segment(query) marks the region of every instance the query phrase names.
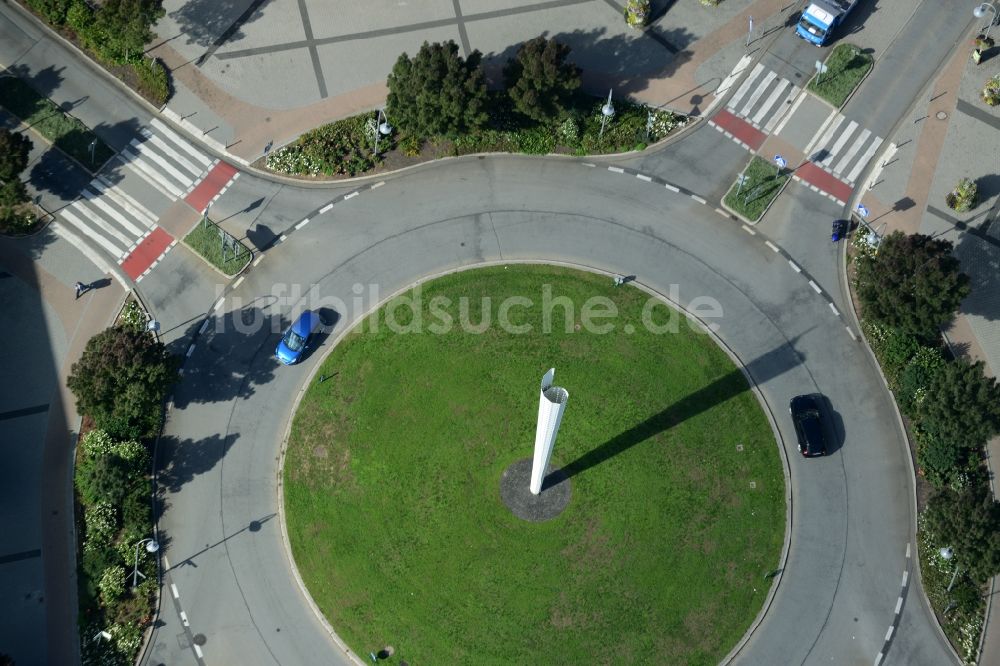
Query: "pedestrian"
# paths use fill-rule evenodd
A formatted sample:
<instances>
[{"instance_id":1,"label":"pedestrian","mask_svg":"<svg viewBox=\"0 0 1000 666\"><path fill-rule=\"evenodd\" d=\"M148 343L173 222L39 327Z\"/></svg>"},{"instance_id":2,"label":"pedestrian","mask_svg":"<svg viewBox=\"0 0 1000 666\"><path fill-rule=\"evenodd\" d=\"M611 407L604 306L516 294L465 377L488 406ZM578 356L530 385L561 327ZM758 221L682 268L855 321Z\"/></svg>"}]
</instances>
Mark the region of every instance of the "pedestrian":
<instances>
[{"instance_id":1,"label":"pedestrian","mask_svg":"<svg viewBox=\"0 0 1000 666\"><path fill-rule=\"evenodd\" d=\"M625 282L625 278L624 277L620 275L616 275L614 278L614 284L617 288L617 286L621 286Z\"/></svg>"},{"instance_id":2,"label":"pedestrian","mask_svg":"<svg viewBox=\"0 0 1000 666\"><path fill-rule=\"evenodd\" d=\"M78 299L80 295L89 289L89 285L86 285L78 280L75 284L75 288L76 294L75 298Z\"/></svg>"}]
</instances>

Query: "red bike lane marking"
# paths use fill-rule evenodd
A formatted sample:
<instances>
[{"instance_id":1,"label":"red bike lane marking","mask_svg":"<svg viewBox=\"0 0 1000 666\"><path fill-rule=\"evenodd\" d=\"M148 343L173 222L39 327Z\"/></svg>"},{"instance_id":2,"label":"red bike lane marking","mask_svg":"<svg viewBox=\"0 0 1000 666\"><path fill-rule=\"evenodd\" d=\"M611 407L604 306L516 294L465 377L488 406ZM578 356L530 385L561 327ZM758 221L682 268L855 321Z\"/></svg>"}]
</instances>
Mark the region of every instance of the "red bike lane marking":
<instances>
[{"instance_id":1,"label":"red bike lane marking","mask_svg":"<svg viewBox=\"0 0 1000 666\"><path fill-rule=\"evenodd\" d=\"M238 171L234 166L220 160L206 176L184 199L195 211L203 212L214 196L219 193Z\"/></svg>"},{"instance_id":2,"label":"red bike lane marking","mask_svg":"<svg viewBox=\"0 0 1000 666\"><path fill-rule=\"evenodd\" d=\"M844 202L849 201L853 188L818 166L810 162L806 162L796 170L796 175L802 180L810 184Z\"/></svg>"},{"instance_id":3,"label":"red bike lane marking","mask_svg":"<svg viewBox=\"0 0 1000 666\"><path fill-rule=\"evenodd\" d=\"M165 231L158 225L133 251L120 265L125 272L134 280L138 279L164 252L174 240L172 236Z\"/></svg>"},{"instance_id":4,"label":"red bike lane marking","mask_svg":"<svg viewBox=\"0 0 1000 666\"><path fill-rule=\"evenodd\" d=\"M758 150L765 140L767 135L757 129L741 118L724 109L718 112L711 120L719 127L733 135L736 138L746 144L754 151Z\"/></svg>"}]
</instances>

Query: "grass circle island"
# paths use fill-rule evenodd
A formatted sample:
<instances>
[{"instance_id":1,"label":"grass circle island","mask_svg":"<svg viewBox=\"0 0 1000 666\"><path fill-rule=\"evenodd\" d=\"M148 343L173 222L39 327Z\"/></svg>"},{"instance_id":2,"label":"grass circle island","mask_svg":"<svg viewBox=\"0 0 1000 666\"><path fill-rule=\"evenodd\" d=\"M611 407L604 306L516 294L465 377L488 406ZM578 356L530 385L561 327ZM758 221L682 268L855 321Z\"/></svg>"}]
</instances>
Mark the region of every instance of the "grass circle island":
<instances>
[{"instance_id":1,"label":"grass circle island","mask_svg":"<svg viewBox=\"0 0 1000 666\"><path fill-rule=\"evenodd\" d=\"M435 279L394 298L360 323L329 353L296 410L283 463L284 510L294 561L315 603L343 640L359 655L377 654L385 664L715 664L734 647L762 608L783 543L786 510L782 463L769 423L743 375L715 341L666 304L628 283L619 285L609 277L552 266L512 265L469 270ZM554 519L536 522L520 519L500 500L500 475L517 460L532 457L541 377L551 367L569 396L549 469L561 469L572 485L571 501Z\"/></svg>"}]
</instances>

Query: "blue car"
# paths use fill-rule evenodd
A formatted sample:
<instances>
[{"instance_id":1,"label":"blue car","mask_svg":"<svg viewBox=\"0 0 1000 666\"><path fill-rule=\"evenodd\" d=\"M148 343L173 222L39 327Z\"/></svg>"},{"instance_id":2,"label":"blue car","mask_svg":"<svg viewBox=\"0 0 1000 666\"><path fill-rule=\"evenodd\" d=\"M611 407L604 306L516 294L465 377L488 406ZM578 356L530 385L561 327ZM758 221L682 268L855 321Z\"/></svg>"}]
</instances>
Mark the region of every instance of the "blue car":
<instances>
[{"instance_id":1,"label":"blue car","mask_svg":"<svg viewBox=\"0 0 1000 666\"><path fill-rule=\"evenodd\" d=\"M321 321L318 313L306 310L298 318L285 332L278 344L275 353L278 360L287 365L291 365L297 362L308 347L312 336L320 326Z\"/></svg>"}]
</instances>

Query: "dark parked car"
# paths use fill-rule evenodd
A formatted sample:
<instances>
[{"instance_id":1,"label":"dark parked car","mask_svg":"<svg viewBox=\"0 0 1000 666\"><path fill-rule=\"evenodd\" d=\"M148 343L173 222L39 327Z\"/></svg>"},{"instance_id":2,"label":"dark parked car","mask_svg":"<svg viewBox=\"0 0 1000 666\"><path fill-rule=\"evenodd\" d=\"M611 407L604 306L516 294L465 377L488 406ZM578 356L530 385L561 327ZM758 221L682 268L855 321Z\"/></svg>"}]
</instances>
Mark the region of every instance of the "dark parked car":
<instances>
[{"instance_id":1,"label":"dark parked car","mask_svg":"<svg viewBox=\"0 0 1000 666\"><path fill-rule=\"evenodd\" d=\"M798 441L798 448L804 457L810 457L824 455L827 449L822 418L822 413L819 401L813 396L801 395L793 398L790 402L790 410Z\"/></svg>"},{"instance_id":2,"label":"dark parked car","mask_svg":"<svg viewBox=\"0 0 1000 666\"><path fill-rule=\"evenodd\" d=\"M319 313L307 310L302 313L299 317L285 332L277 346L275 353L278 360L287 365L295 364L300 358L302 354L308 347L310 339L321 324Z\"/></svg>"}]
</instances>

